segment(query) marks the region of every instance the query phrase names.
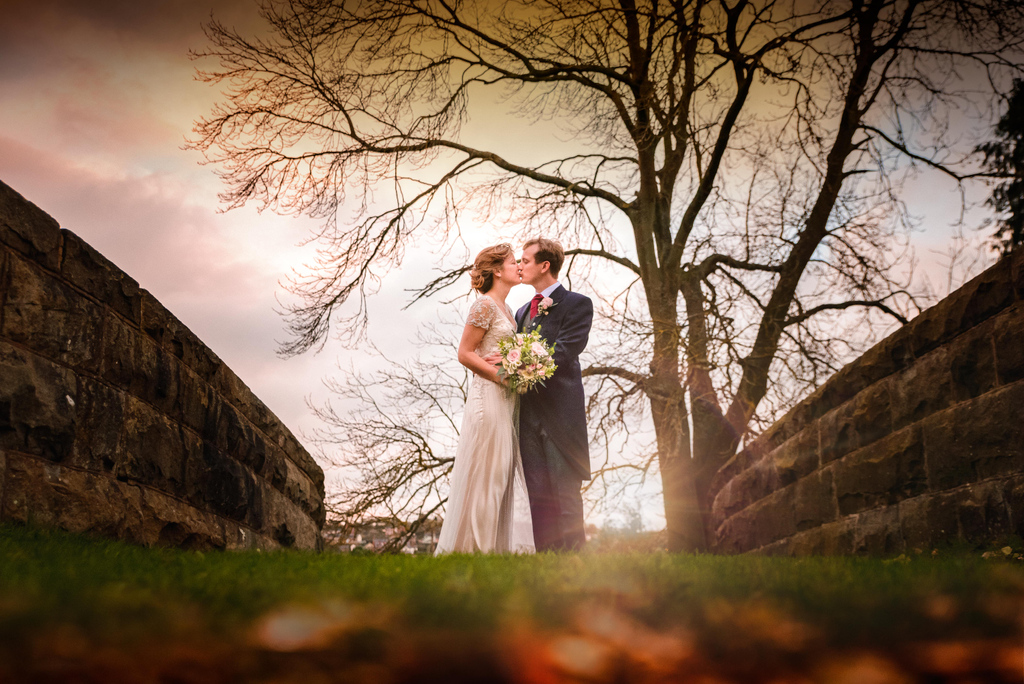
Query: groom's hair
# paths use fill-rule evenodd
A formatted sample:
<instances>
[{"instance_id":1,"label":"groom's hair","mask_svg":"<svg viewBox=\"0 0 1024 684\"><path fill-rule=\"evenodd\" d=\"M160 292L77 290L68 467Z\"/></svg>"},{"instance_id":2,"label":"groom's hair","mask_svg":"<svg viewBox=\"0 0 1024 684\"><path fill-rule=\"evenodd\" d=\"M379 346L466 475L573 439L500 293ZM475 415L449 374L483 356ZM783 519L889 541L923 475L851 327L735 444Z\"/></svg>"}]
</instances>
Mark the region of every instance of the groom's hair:
<instances>
[{"instance_id":1,"label":"groom's hair","mask_svg":"<svg viewBox=\"0 0 1024 684\"><path fill-rule=\"evenodd\" d=\"M548 262L550 266L550 272L552 276L557 277L564 261L564 251L562 246L558 241L542 237L529 239L524 245L524 249L536 245L537 249L535 256L536 263Z\"/></svg>"}]
</instances>

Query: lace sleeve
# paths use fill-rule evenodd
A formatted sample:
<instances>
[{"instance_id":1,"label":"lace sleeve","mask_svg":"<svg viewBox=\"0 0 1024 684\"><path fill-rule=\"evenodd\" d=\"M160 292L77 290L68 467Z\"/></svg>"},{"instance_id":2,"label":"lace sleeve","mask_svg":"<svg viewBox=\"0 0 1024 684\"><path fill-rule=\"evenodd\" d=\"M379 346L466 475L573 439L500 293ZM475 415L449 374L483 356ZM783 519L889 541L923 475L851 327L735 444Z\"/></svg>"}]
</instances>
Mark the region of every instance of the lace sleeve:
<instances>
[{"instance_id":1,"label":"lace sleeve","mask_svg":"<svg viewBox=\"0 0 1024 684\"><path fill-rule=\"evenodd\" d=\"M467 320L467 324L486 330L488 330L491 326L495 312L495 307L491 305L489 297L481 296L472 304Z\"/></svg>"}]
</instances>

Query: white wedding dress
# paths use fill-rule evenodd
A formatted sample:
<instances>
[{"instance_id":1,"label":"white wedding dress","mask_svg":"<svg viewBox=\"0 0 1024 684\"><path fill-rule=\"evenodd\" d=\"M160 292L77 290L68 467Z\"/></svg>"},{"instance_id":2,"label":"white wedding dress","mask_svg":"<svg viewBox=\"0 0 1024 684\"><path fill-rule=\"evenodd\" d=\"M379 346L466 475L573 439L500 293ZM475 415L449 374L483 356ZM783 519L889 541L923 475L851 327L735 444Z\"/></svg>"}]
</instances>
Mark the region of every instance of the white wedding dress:
<instances>
[{"instance_id":1,"label":"white wedding dress","mask_svg":"<svg viewBox=\"0 0 1024 684\"><path fill-rule=\"evenodd\" d=\"M502 386L474 374L471 381L451 477L450 493L435 555L446 553L531 553L535 551L529 505L518 442L518 396L510 393ZM480 296L472 306L466 323L487 330L476 351L482 357L497 351L499 341L516 333L507 305L504 310L488 296Z\"/></svg>"}]
</instances>

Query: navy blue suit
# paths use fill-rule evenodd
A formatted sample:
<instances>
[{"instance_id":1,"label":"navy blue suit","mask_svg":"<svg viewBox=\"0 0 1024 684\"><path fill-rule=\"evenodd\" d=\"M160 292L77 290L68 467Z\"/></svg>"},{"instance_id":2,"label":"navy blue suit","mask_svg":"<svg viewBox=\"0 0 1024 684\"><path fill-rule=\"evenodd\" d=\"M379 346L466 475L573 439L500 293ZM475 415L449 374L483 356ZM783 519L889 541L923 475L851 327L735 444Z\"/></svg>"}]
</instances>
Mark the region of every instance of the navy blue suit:
<instances>
[{"instance_id":1,"label":"navy blue suit","mask_svg":"<svg viewBox=\"0 0 1024 684\"><path fill-rule=\"evenodd\" d=\"M559 286L550 294L554 304L545 312L530 320L528 303L517 312L516 319L519 331L524 332L537 328L547 344L554 344L554 359L557 369L544 385L522 395L520 406L520 447L526 483L529 492L536 547L539 551L581 548L585 542L581 486L591 475L585 403L579 356L587 344L593 318L593 304L589 298Z\"/></svg>"}]
</instances>

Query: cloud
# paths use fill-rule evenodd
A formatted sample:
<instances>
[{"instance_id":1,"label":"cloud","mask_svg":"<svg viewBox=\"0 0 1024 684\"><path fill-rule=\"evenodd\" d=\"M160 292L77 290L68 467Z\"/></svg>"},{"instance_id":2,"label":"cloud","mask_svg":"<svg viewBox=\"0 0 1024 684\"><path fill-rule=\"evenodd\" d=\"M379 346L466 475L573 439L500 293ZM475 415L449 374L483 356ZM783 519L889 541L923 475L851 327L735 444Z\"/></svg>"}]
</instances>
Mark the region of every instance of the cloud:
<instances>
[{"instance_id":1,"label":"cloud","mask_svg":"<svg viewBox=\"0 0 1024 684\"><path fill-rule=\"evenodd\" d=\"M245 235L254 232L248 222L254 212L220 214L191 200L189 187L167 174L153 174L141 177L103 175L68 160L0 136L0 179L56 218L62 226L79 235L146 288L214 350L293 430L308 431L311 427L304 397L319 385L327 363L322 357L294 363L276 357L277 342L284 338L283 321L274 311L285 264L303 258L302 250L287 243L295 233L280 226L293 220L267 216L262 227L258 244L243 244ZM282 383L277 375L287 377L290 383Z\"/></svg>"}]
</instances>

